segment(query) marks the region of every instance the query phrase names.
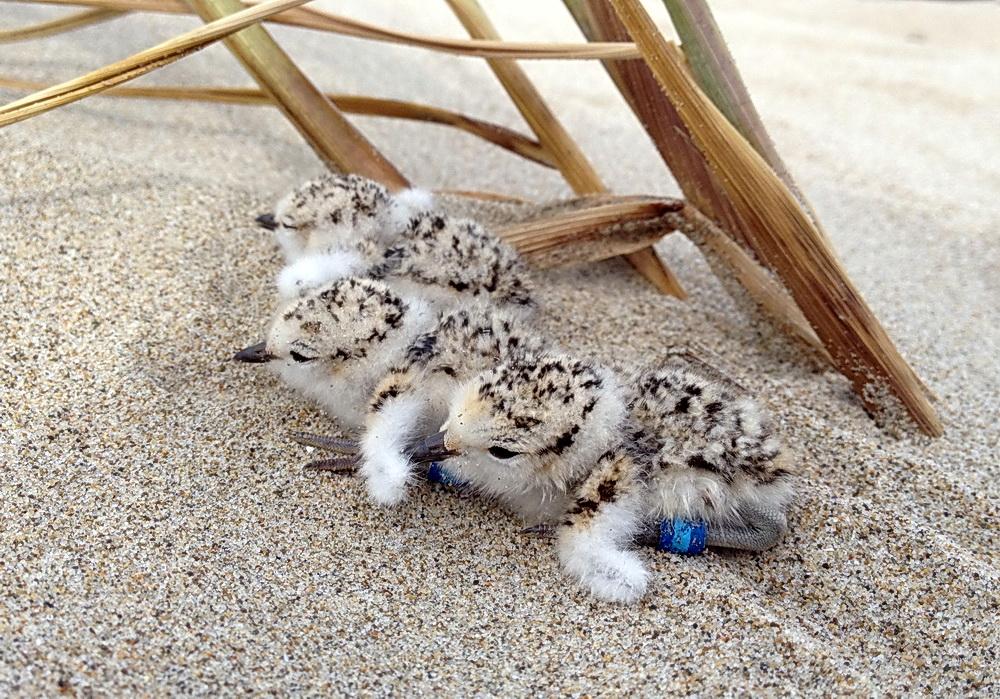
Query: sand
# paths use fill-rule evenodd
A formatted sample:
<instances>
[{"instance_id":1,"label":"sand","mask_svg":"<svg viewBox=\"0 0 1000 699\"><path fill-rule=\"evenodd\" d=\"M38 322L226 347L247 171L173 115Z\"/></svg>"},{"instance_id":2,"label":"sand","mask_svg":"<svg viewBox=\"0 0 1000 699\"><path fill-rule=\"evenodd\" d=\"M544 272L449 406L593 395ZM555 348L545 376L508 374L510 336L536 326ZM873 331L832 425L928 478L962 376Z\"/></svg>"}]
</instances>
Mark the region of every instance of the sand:
<instances>
[{"instance_id":1,"label":"sand","mask_svg":"<svg viewBox=\"0 0 1000 699\"><path fill-rule=\"evenodd\" d=\"M619 260L539 274L546 330L574 349L625 365L652 361L665 344L693 341L717 354L733 374L771 406L801 472L788 540L767 554L647 555L654 572L650 595L632 608L599 603L564 582L549 544L520 534L518 521L488 504L425 486L397 511L375 509L355 480L302 473L308 452L285 439L287 429L332 430L318 409L302 403L267 375L228 361L233 351L258 338L270 310L278 252L251 220L287 188L319 171L319 162L277 112L257 108L93 99L0 131L0 464L0 694L362 693L547 694L995 694L997 690L998 375L1000 286L997 7L994 3L727 1L712 3L777 145L815 206L847 268L907 357L935 391L947 431L940 440L882 431L866 416L844 380L739 310L689 242L667 238L662 249L692 295L686 303L658 295ZM328 89L421 99L520 127L521 122L484 67L473 61L281 28L276 33L315 80ZM621 193L676 193L675 187L597 65L533 64L529 70L607 180ZM505 191L543 200L569 195L559 176L445 128L362 119L358 123L414 181L427 186ZM190 18L133 16L57 38L0 47L0 73L51 82L78 74L194 26ZM488 3L508 37L529 39L577 37L560 4ZM345 14L419 31L462 34L444 6L337 2ZM147 78L150 84L249 84L229 54L217 47ZM54 16L59 10L4 5L4 28Z\"/></svg>"}]
</instances>

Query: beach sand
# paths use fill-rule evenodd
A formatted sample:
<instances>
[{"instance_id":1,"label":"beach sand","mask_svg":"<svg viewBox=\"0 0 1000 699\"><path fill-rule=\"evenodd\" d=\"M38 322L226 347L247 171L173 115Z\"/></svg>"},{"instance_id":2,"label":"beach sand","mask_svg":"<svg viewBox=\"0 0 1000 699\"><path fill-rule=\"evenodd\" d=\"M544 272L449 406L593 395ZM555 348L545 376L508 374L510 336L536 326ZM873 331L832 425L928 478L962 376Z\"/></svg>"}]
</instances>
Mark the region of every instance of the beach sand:
<instances>
[{"instance_id":1,"label":"beach sand","mask_svg":"<svg viewBox=\"0 0 1000 699\"><path fill-rule=\"evenodd\" d=\"M321 171L320 163L276 109L94 98L0 131L0 689L2 695L220 693L664 694L675 693L997 694L1000 288L1000 68L996 3L724 0L712 4L779 150L809 197L852 277L913 366L934 390L947 432L941 440L880 430L864 412L845 380L739 309L689 242L671 235L660 246L691 295L685 303L657 294L621 260L538 274L544 329L569 348L629 367L653 361L667 344L697 343L770 406L799 468L799 492L786 542L761 556L711 552L696 558L644 552L654 571L649 595L633 607L596 602L562 578L550 543L521 534L519 521L487 503L420 486L398 510L375 508L357 480L303 473L309 453L286 439L288 429L333 430L329 422L263 372L229 361L234 351L259 338L271 311L279 253L252 220L288 188ZM523 128L519 117L482 62L279 27L274 32L306 72L325 89L419 100ZM528 70L614 191L676 194L672 180L598 64L532 63ZM355 121L415 183L429 187L494 190L546 201L571 194L557 174L443 127L362 118ZM0 46L0 74L51 83L83 73L195 26L193 18L134 15L55 38ZM561 3L487 3L504 35L514 40L580 39ZM445 6L352 1L329 5L341 13L413 31L464 36ZM248 79L224 48L214 47L143 79L146 84L249 85ZM4 4L3 29L53 17L60 10Z\"/></svg>"}]
</instances>

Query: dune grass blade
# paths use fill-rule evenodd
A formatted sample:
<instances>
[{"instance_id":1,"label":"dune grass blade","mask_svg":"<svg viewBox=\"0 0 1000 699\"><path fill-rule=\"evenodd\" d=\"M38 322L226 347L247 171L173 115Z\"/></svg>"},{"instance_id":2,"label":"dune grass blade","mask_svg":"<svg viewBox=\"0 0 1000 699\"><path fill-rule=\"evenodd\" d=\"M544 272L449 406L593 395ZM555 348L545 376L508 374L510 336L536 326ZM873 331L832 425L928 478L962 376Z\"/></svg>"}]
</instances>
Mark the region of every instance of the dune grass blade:
<instances>
[{"instance_id":1,"label":"dune grass blade","mask_svg":"<svg viewBox=\"0 0 1000 699\"><path fill-rule=\"evenodd\" d=\"M925 432L938 437L944 430L917 376L902 357L848 277L827 242L786 185L697 86L683 67L683 55L663 38L638 0L610 0L620 19L641 50L648 65L676 109L746 224L752 247L767 265L777 273L824 343L839 369L851 380L857 394L871 411L880 413L890 408L889 394L895 396Z\"/></svg>"},{"instance_id":2,"label":"dune grass blade","mask_svg":"<svg viewBox=\"0 0 1000 699\"><path fill-rule=\"evenodd\" d=\"M622 197L600 196L582 207L569 210L545 212L542 216L500 228L497 233L511 244L534 266L543 268L590 262L621 255L650 245L675 229L678 224L677 214L683 207L683 201L648 197Z\"/></svg>"},{"instance_id":3,"label":"dune grass blade","mask_svg":"<svg viewBox=\"0 0 1000 699\"><path fill-rule=\"evenodd\" d=\"M736 280L765 311L788 331L814 350L822 358L832 364L833 359L803 314L784 288L737 243L695 207L688 204L682 214L683 222L676 227L704 251L711 264L714 259L723 264L727 273L733 275Z\"/></svg>"},{"instance_id":4,"label":"dune grass blade","mask_svg":"<svg viewBox=\"0 0 1000 699\"><path fill-rule=\"evenodd\" d=\"M433 189L434 194L457 196L491 202L528 205L532 203L529 199L510 194L477 190L451 189L446 188Z\"/></svg>"},{"instance_id":5,"label":"dune grass blade","mask_svg":"<svg viewBox=\"0 0 1000 699\"><path fill-rule=\"evenodd\" d=\"M526 74L514 61L492 59L487 62L542 145L551 155L557 167L575 192L580 195L603 193L609 191L589 161L544 100ZM627 258L631 264L662 292L684 300L686 294L677 278L662 261L653 249L649 248L628 253ZM476 0L447 0L449 6L472 37L483 39L500 39L499 34Z\"/></svg>"},{"instance_id":6,"label":"dune grass blade","mask_svg":"<svg viewBox=\"0 0 1000 699\"><path fill-rule=\"evenodd\" d=\"M323 161L336 169L357 173L378 181L392 189L401 189L409 186L409 182L344 116L330 101L297 67L261 25L257 25L226 38L225 43L251 76L270 97ZM206 21L214 21L241 11L242 5L238 0L187 0L191 7Z\"/></svg>"},{"instance_id":7,"label":"dune grass blade","mask_svg":"<svg viewBox=\"0 0 1000 699\"><path fill-rule=\"evenodd\" d=\"M550 59L581 60L623 60L639 58L639 54L633 42L580 44L513 42L488 39L474 40L427 36L393 30L311 8L295 8L271 18L272 22L366 39L411 46L468 57L523 59L529 60ZM133 11L190 14L191 10L180 0L22 0L38 4L79 5ZM244 1L243 6L253 5Z\"/></svg>"},{"instance_id":8,"label":"dune grass blade","mask_svg":"<svg viewBox=\"0 0 1000 699\"><path fill-rule=\"evenodd\" d=\"M604 67L644 128L690 203L686 209L692 221L680 228L699 248L719 275L736 279L760 308L778 325L791 331L794 337L804 341L822 357L833 363L827 351L785 289L740 245L729 240L728 236L745 241L739 216L717 182L679 115L643 61L604 62ZM604 0L566 0L565 4L587 39L628 39L629 35L613 10ZM709 220L720 222L725 232ZM718 269L716 263L726 269Z\"/></svg>"},{"instance_id":9,"label":"dune grass blade","mask_svg":"<svg viewBox=\"0 0 1000 699\"><path fill-rule=\"evenodd\" d=\"M663 0L681 40L685 58L693 76L703 91L764 159L792 191L819 226L818 220L809 203L797 186L774 145L758 113L722 34L705 0Z\"/></svg>"},{"instance_id":10,"label":"dune grass blade","mask_svg":"<svg viewBox=\"0 0 1000 699\"><path fill-rule=\"evenodd\" d=\"M0 127L8 125L106 90L174 62L266 17L308 1L304 0L269 0L261 4L178 36L151 48L82 76L35 93L0 107Z\"/></svg>"},{"instance_id":11,"label":"dune grass blade","mask_svg":"<svg viewBox=\"0 0 1000 699\"><path fill-rule=\"evenodd\" d=\"M739 240L746 241L738 215L699 151L679 114L663 92L647 65L642 61L604 62L604 67L644 128L688 200ZM592 40L631 38L614 11L605 0L565 0L565 4L585 36Z\"/></svg>"},{"instance_id":12,"label":"dune grass blade","mask_svg":"<svg viewBox=\"0 0 1000 699\"><path fill-rule=\"evenodd\" d=\"M9 43L47 37L113 19L126 13L122 11L97 7L85 10L62 17L16 29L0 30L0 43Z\"/></svg>"},{"instance_id":13,"label":"dune grass blade","mask_svg":"<svg viewBox=\"0 0 1000 699\"><path fill-rule=\"evenodd\" d=\"M500 125L473 118L460 113L422 104L363 96L326 93L327 98L344 113L418 121L451 126L547 167L554 167L551 158L538 142L516 131ZM104 92L104 96L145 99L184 100L259 106L274 106L273 100L263 90L250 88L162 86L158 87L117 87ZM46 84L14 79L0 76L0 87L29 91L44 89Z\"/></svg>"},{"instance_id":14,"label":"dune grass blade","mask_svg":"<svg viewBox=\"0 0 1000 699\"><path fill-rule=\"evenodd\" d=\"M641 61L603 63L609 75L636 115L690 202L685 209L687 223L679 227L699 248L713 269L726 284L731 279L739 283L751 298L776 324L807 345L823 359L833 365L833 359L785 288L746 250L748 245L743 222L697 147L687 127L646 64ZM604 0L566 0L565 4L586 37L619 40L631 38L614 11Z\"/></svg>"}]
</instances>

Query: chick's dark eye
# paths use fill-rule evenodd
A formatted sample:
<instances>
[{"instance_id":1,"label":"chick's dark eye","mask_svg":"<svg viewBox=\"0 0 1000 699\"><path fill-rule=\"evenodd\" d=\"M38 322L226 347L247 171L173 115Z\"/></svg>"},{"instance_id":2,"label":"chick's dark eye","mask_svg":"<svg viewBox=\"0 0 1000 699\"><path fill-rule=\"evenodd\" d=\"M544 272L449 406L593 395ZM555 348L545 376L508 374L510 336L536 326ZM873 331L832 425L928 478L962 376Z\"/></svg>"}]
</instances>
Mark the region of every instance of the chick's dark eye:
<instances>
[{"instance_id":1,"label":"chick's dark eye","mask_svg":"<svg viewBox=\"0 0 1000 699\"><path fill-rule=\"evenodd\" d=\"M511 451L505 448L498 446L491 446L488 451L494 457L498 459L509 459L518 456L518 452Z\"/></svg>"},{"instance_id":2,"label":"chick's dark eye","mask_svg":"<svg viewBox=\"0 0 1000 699\"><path fill-rule=\"evenodd\" d=\"M301 354L293 350L290 353L291 358L296 362L300 363L305 362L312 361L316 357L309 357Z\"/></svg>"}]
</instances>

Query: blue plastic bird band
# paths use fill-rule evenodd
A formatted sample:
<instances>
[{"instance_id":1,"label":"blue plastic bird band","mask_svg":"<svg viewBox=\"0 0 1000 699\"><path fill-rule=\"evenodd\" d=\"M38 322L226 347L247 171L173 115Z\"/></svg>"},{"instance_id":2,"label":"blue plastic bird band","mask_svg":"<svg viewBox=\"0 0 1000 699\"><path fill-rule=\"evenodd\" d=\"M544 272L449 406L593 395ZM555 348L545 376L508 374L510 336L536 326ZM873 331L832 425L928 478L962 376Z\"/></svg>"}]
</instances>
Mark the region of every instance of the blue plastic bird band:
<instances>
[{"instance_id":1,"label":"blue plastic bird band","mask_svg":"<svg viewBox=\"0 0 1000 699\"><path fill-rule=\"evenodd\" d=\"M460 486L466 483L454 474L446 469L438 462L431 462L427 474L428 481L442 484L450 486Z\"/></svg>"},{"instance_id":2,"label":"blue plastic bird band","mask_svg":"<svg viewBox=\"0 0 1000 699\"><path fill-rule=\"evenodd\" d=\"M703 521L690 521L678 517L671 519L664 519L660 521L659 528L660 534L657 548L661 550L685 554L698 554L705 550L707 529L707 523Z\"/></svg>"}]
</instances>

